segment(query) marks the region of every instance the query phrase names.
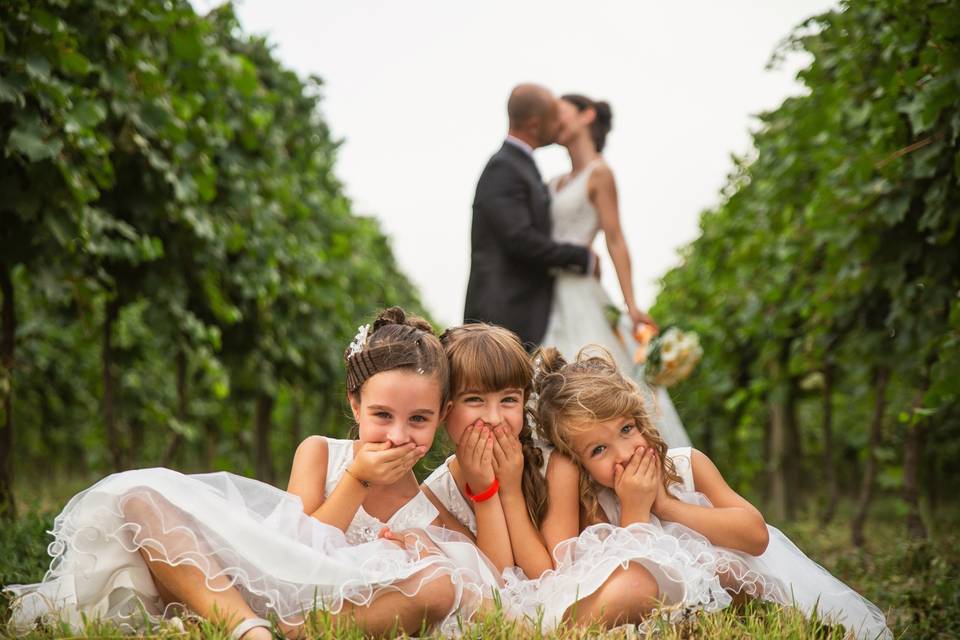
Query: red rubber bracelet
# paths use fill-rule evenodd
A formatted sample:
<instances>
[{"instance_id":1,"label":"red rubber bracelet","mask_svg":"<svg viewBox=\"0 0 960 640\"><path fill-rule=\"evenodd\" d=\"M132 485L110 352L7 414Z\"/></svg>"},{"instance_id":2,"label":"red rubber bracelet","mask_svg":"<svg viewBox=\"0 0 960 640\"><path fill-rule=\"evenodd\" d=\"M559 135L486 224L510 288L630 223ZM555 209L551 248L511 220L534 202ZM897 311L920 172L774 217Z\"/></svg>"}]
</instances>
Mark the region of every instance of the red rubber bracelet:
<instances>
[{"instance_id":1,"label":"red rubber bracelet","mask_svg":"<svg viewBox=\"0 0 960 640\"><path fill-rule=\"evenodd\" d=\"M468 484L465 485L466 493L467 497L477 503L485 501L493 497L499 491L499 481L496 477L489 487L477 494L474 494Z\"/></svg>"}]
</instances>

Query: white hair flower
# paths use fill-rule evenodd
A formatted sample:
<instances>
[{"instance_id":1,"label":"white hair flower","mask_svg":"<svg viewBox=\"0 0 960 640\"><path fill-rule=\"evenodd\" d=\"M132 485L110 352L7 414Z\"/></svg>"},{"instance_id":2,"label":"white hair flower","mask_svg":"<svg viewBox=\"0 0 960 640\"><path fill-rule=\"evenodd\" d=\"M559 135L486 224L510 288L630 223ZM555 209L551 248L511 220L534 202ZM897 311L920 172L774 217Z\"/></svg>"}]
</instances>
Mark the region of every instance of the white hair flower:
<instances>
[{"instance_id":1,"label":"white hair flower","mask_svg":"<svg viewBox=\"0 0 960 640\"><path fill-rule=\"evenodd\" d=\"M349 346L348 359L352 357L363 350L368 338L370 330L370 324L366 324L358 327L358 332Z\"/></svg>"}]
</instances>

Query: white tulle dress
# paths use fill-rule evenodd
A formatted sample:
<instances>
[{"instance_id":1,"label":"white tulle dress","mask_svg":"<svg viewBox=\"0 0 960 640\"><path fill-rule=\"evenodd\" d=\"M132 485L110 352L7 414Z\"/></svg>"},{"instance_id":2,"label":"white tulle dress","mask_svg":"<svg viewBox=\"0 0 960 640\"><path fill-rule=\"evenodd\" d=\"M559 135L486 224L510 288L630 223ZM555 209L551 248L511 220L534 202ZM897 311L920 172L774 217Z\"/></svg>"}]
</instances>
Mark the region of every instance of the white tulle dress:
<instances>
[{"instance_id":1,"label":"white tulle dress","mask_svg":"<svg viewBox=\"0 0 960 640\"><path fill-rule=\"evenodd\" d=\"M759 557L712 544L702 535L683 525L651 517L651 523L620 526L620 504L614 492L603 488L598 497L609 522L588 526L576 537L562 542L554 549L555 569L529 580L518 568L505 571L501 598L509 615L541 622L544 632L561 623L565 611L575 602L594 593L616 569L635 561L649 570L658 583L662 605L656 615L675 621L697 610L709 612L724 608L732 602L731 592L798 608L809 616L816 608L821 619L843 625L856 639L892 639L881 610L847 586L801 552L780 530L769 526L770 541L767 550ZM463 525L476 534L476 518L457 487L445 462L424 483ZM711 506L709 500L695 489L690 446L667 451L683 483L671 486L671 494L686 503ZM541 443L545 461L541 472L545 472L552 449Z\"/></svg>"},{"instance_id":2,"label":"white tulle dress","mask_svg":"<svg viewBox=\"0 0 960 640\"><path fill-rule=\"evenodd\" d=\"M625 317L617 336L612 329L604 310L612 302L596 277L559 272L555 276L553 301L546 332L541 345L555 347L570 361L583 347L591 344L603 346L613 355L621 371L637 380L649 394L649 404L654 423L669 447L690 446L691 442L665 388L648 386L643 379L642 367L635 364L632 355L637 347ZM559 178L554 178L548 185L551 195L552 238L557 241L591 246L599 230L598 214L588 195L589 177L600 162L599 158L586 166L559 190Z\"/></svg>"},{"instance_id":3,"label":"white tulle dress","mask_svg":"<svg viewBox=\"0 0 960 640\"><path fill-rule=\"evenodd\" d=\"M691 563L704 573L688 568L687 573L705 581L686 586L694 589L697 598L679 599L666 592L666 612L670 617L693 607L709 611L726 606L730 601L729 595L718 593L718 587L730 592L798 608L808 616L816 609L821 619L844 626L854 637L862 639L892 638L883 614L878 608L805 555L778 529L768 525L769 543L765 553L757 556L712 544L704 536L684 525L651 517L651 523L620 527L620 503L614 492L604 487L597 497L610 524L598 524L586 528L577 539L565 542L556 551L558 577L547 578L563 583L571 572L567 567L582 566L584 573L610 555L626 557L635 547L668 550L663 557L675 561L679 558ZM692 466L692 448L682 447L667 451L682 481L670 487L671 494L686 503L712 507L708 499L696 490ZM542 586L534 582L514 590L524 606L542 599Z\"/></svg>"},{"instance_id":4,"label":"white tulle dress","mask_svg":"<svg viewBox=\"0 0 960 640\"><path fill-rule=\"evenodd\" d=\"M235 585L258 616L274 615L287 624L300 625L306 612L318 607L336 613L347 603L365 606L387 591L399 591L411 596L430 580L449 579L456 589L455 603L439 628L446 634L457 634L461 620L468 620L498 583L493 567L466 537L431 525L439 513L422 492L405 504L385 524L360 508L345 533L304 513L301 498L259 481L227 473L184 475L162 467L113 474L73 497L55 520L49 552L54 559L41 584L7 586L14 595L12 626L26 632L38 619L64 621L76 629L85 618L111 620L127 631L139 631L169 612L169 604L162 601L139 549L146 546L152 557L174 565L189 564L201 570L210 589L222 590ZM353 456L353 441L328 439L329 453L325 495L331 494ZM415 530L426 534L419 549L404 549L377 536L385 525L394 531Z\"/></svg>"},{"instance_id":5,"label":"white tulle dress","mask_svg":"<svg viewBox=\"0 0 960 640\"><path fill-rule=\"evenodd\" d=\"M711 568L696 557L702 551L703 543L679 540L650 526L641 529L601 525L587 529L577 537L562 542L554 550L555 568L536 579L530 579L516 566L503 571L504 587L501 592L501 601L508 616L537 623L544 633L561 623L565 612L580 599L588 597L603 585L618 568L637 562L647 568L657 580L662 599L671 606L664 608L664 615L680 615L692 609L715 610L726 606L732 600L720 584ZM454 517L476 536L477 522L474 513L459 490L449 468L450 458L435 470L424 483ZM545 460L541 472L545 474L552 449L542 445Z\"/></svg>"}]
</instances>

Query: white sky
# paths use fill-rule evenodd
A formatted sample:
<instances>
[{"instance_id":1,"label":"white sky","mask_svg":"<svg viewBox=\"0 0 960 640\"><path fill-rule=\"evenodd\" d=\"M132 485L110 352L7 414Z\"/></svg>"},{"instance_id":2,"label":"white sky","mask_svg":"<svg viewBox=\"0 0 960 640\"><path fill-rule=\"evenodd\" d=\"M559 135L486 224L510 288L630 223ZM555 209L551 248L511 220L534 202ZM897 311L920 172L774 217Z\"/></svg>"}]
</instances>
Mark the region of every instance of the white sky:
<instances>
[{"instance_id":1,"label":"white sky","mask_svg":"<svg viewBox=\"0 0 960 640\"><path fill-rule=\"evenodd\" d=\"M774 72L764 68L776 46L801 20L834 7L837 2L824 0L744 0L672 2L628 1L491 0L470 3L447 0L374 1L240 0L237 9L245 32L268 35L281 61L301 74L315 73L325 80L323 112L335 136L344 140L336 170L359 214L376 216L390 237L401 266L419 288L425 303L440 324L460 322L469 267L469 230L475 182L489 156L499 147L506 130L505 102L512 85L524 81L540 82L558 93L575 92L610 101L615 118L605 154L618 179L622 221L631 251L637 299L646 308L657 294L657 279L678 262L677 249L696 238L700 211L717 203L719 190L732 166L729 154L747 151L754 114L776 107L784 98L801 90L793 75L807 60L796 55ZM568 170L566 151L556 146L536 152L545 178ZM604 283L614 300L622 300L613 268L601 239L596 249L604 259ZM208 0L194 0L199 10L219 3Z\"/></svg>"}]
</instances>

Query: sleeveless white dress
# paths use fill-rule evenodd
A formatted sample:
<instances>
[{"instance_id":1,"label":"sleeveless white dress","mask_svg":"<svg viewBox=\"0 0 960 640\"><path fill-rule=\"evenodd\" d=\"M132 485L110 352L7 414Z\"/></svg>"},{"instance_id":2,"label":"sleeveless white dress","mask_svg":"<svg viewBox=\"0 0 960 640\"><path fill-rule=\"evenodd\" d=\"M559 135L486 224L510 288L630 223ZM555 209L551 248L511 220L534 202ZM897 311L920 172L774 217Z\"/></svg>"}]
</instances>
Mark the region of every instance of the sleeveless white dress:
<instances>
[{"instance_id":1,"label":"sleeveless white dress","mask_svg":"<svg viewBox=\"0 0 960 640\"><path fill-rule=\"evenodd\" d=\"M603 308L612 302L598 281L594 276L557 272L555 276L554 292L551 312L542 345L556 347L568 360L572 360L583 347L590 344L600 345L612 353L621 372L632 377L650 394L650 412L655 425L669 447L690 446L691 442L668 394L663 387L651 387L645 383L641 367L635 364L631 355L636 348L628 318L624 318L619 331L619 339L610 326ZM591 246L599 230L598 214L588 195L589 177L602 160L598 159L590 163L568 181L562 189L558 189L560 177L552 179L548 185L551 197L552 237L555 241Z\"/></svg>"},{"instance_id":2,"label":"sleeveless white dress","mask_svg":"<svg viewBox=\"0 0 960 640\"><path fill-rule=\"evenodd\" d=\"M652 518L662 531L674 537L684 546L698 542L703 545L696 561L713 570L728 591L797 608L809 617L816 610L819 619L844 626L849 634L862 640L893 639L879 608L857 593L803 553L777 528L767 525L769 536L768 547L762 555L756 556L710 543L705 537L684 525ZM668 451L683 484L670 486L672 495L689 504L713 507L706 497L695 488L690 447ZM611 525L619 525L621 516L620 503L614 492L604 488L598 495L601 506Z\"/></svg>"},{"instance_id":3,"label":"sleeveless white dress","mask_svg":"<svg viewBox=\"0 0 960 640\"><path fill-rule=\"evenodd\" d=\"M722 609L733 601L728 591L799 608L808 616L816 609L820 618L844 626L851 635L862 640L893 639L880 610L801 552L780 530L768 526L770 540L767 550L759 557L716 545L688 527L651 516L651 523L620 526L620 503L613 491L603 488L597 496L609 523L592 524L575 537L560 543L554 550L555 569L529 580L517 567L505 571L501 599L509 616L541 622L544 633L562 622L563 613L575 602L594 593L616 569L635 561L651 572L658 584L663 605L656 615L678 621L696 609L708 612ZM429 476L425 484L462 524L476 535L476 519L449 471L449 459ZM696 490L692 466L692 448L682 447L668 450L682 483L670 487L671 494L686 503L712 506L707 498ZM538 442L544 454L544 476L553 448Z\"/></svg>"},{"instance_id":4,"label":"sleeveless white dress","mask_svg":"<svg viewBox=\"0 0 960 640\"><path fill-rule=\"evenodd\" d=\"M503 571L504 586L501 592L501 601L508 616L529 621L539 621L541 631L546 632L561 624L565 612L579 600L588 597L603 585L617 569L635 561L648 569L657 581L665 606L662 610L663 615L677 618L692 610L699 609L710 611L727 606L731 599L720 584L712 567L697 560L705 545L700 541L680 541L650 525L623 528L609 525L596 525L585 530L579 536L560 543L554 550L555 568L534 579L529 579L518 566ZM476 536L477 522L474 513L459 490L449 469L450 457L423 482L453 516ZM552 449L541 444L545 462L539 471L545 476Z\"/></svg>"},{"instance_id":5,"label":"sleeveless white dress","mask_svg":"<svg viewBox=\"0 0 960 640\"><path fill-rule=\"evenodd\" d=\"M36 620L61 621L80 629L83 618L112 620L127 632L141 630L169 612L170 603L163 603L140 551L146 544L153 558L175 565L186 563L202 571L209 588L220 591L235 585L258 616L275 615L286 624L301 624L306 612L318 607L337 613L346 602L364 606L386 591L399 590L411 596L426 582L436 579L451 579L456 589L455 604L439 628L446 634L457 634L461 619L469 620L497 582L494 569L467 537L431 525L439 512L420 491L383 523L360 507L345 533L304 513L301 498L267 484L225 472L187 475L163 468L128 471L111 475L73 497L53 523L52 565L41 583L6 587L14 596L12 621L15 629L26 632ZM324 495L332 493L353 457L353 440L327 439L330 454ZM385 525L394 531L421 530L435 543L431 551L402 549L393 542L376 538Z\"/></svg>"}]
</instances>

